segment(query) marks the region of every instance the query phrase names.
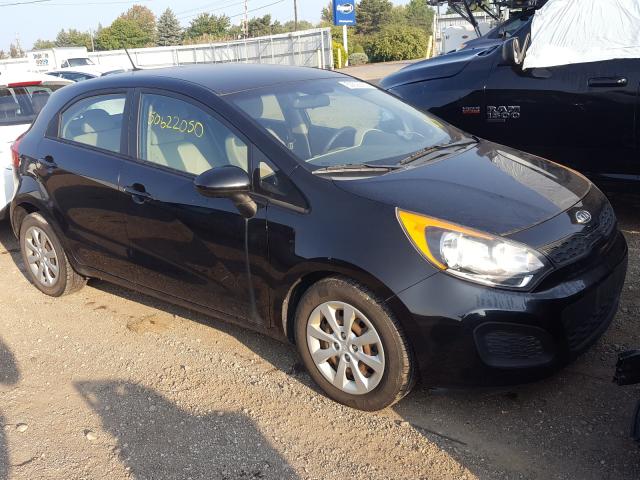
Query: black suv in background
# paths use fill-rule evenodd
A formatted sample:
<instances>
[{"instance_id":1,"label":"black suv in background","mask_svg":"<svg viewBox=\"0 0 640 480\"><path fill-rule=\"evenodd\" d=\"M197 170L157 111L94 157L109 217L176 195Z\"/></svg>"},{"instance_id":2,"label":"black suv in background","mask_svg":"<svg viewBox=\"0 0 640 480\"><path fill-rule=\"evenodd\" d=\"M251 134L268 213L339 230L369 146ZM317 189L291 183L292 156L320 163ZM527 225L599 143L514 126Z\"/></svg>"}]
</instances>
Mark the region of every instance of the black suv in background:
<instances>
[{"instance_id":1,"label":"black suv in background","mask_svg":"<svg viewBox=\"0 0 640 480\"><path fill-rule=\"evenodd\" d=\"M508 56L511 38L480 48L468 48L411 65L383 79L380 86L418 108L429 111L462 129L481 137L562 163L586 174L599 184L609 187L640 180L637 116L639 112L640 59L622 59L524 70ZM513 36L522 46L531 30L531 22Z\"/></svg>"}]
</instances>

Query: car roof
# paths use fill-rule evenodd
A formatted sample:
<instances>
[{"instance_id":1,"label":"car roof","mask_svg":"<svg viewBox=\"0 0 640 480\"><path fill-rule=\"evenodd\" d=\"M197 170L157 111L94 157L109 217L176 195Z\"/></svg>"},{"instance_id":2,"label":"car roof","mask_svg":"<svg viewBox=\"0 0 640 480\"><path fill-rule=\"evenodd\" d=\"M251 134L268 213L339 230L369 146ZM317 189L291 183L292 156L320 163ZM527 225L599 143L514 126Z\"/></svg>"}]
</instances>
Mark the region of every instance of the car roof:
<instances>
[{"instance_id":1,"label":"car roof","mask_svg":"<svg viewBox=\"0 0 640 480\"><path fill-rule=\"evenodd\" d=\"M151 69L144 69L116 74L92 80L92 87L105 86L116 79L135 79L135 83L144 84L154 84L154 79L165 78L171 78L199 85L214 92L219 95L223 95L282 83L329 78L344 78L345 76L339 73L316 68L258 64L207 64Z\"/></svg>"},{"instance_id":2,"label":"car roof","mask_svg":"<svg viewBox=\"0 0 640 480\"><path fill-rule=\"evenodd\" d=\"M41 82L44 84L58 84L67 85L74 82L54 76L45 74L25 71L15 71L13 72L0 72L0 87L6 87L13 84L29 82Z\"/></svg>"}]
</instances>

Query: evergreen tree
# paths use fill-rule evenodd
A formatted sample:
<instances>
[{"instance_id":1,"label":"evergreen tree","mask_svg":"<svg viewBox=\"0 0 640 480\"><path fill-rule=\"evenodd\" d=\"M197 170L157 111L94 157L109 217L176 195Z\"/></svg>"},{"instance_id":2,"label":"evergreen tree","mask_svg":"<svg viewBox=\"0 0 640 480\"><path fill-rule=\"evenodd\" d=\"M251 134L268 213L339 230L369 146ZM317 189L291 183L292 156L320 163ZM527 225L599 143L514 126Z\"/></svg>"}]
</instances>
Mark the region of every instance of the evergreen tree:
<instances>
[{"instance_id":1,"label":"evergreen tree","mask_svg":"<svg viewBox=\"0 0 640 480\"><path fill-rule=\"evenodd\" d=\"M432 34L433 26L434 10L428 5L426 0L411 0L406 7L405 13L408 24L422 29L429 34Z\"/></svg>"},{"instance_id":2,"label":"evergreen tree","mask_svg":"<svg viewBox=\"0 0 640 480\"><path fill-rule=\"evenodd\" d=\"M158 19L157 26L158 46L171 46L180 45L182 40L182 29L178 20L173 11L169 8L167 8Z\"/></svg>"},{"instance_id":3,"label":"evergreen tree","mask_svg":"<svg viewBox=\"0 0 640 480\"><path fill-rule=\"evenodd\" d=\"M393 6L390 0L362 0L357 4L356 11L356 20L357 18L356 29L357 33L366 35L379 32L385 26L389 24L392 16Z\"/></svg>"}]
</instances>

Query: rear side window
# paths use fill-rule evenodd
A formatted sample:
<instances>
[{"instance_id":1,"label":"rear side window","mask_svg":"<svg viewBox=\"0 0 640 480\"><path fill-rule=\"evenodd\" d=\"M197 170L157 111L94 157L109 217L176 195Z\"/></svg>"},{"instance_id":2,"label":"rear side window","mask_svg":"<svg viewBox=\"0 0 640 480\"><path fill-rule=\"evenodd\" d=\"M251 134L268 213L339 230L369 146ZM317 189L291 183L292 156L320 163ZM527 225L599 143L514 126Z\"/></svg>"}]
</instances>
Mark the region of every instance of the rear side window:
<instances>
[{"instance_id":1,"label":"rear side window","mask_svg":"<svg viewBox=\"0 0 640 480\"><path fill-rule=\"evenodd\" d=\"M23 124L32 123L47 102L51 94L56 90L63 87L60 85L30 85L32 86L12 87L0 87L0 126Z\"/></svg>"},{"instance_id":2,"label":"rear side window","mask_svg":"<svg viewBox=\"0 0 640 480\"><path fill-rule=\"evenodd\" d=\"M193 104L173 97L153 94L142 94L141 104L139 157L143 160L186 173L197 175L210 169L230 165L237 166L248 172L248 148L246 143L221 122Z\"/></svg>"},{"instance_id":3,"label":"rear side window","mask_svg":"<svg viewBox=\"0 0 640 480\"><path fill-rule=\"evenodd\" d=\"M74 104L62 113L59 134L60 138L114 152L120 152L123 119L126 100L125 94L113 94L109 95L102 95L83 99Z\"/></svg>"}]
</instances>

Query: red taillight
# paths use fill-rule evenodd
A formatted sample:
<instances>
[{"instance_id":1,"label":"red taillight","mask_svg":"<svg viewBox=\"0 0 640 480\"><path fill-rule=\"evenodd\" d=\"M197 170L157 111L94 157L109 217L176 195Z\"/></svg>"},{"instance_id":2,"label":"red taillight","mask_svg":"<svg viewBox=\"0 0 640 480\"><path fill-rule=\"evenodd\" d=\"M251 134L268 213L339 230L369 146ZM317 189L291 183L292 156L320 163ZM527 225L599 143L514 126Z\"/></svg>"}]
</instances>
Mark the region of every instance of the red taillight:
<instances>
[{"instance_id":1,"label":"red taillight","mask_svg":"<svg viewBox=\"0 0 640 480\"><path fill-rule=\"evenodd\" d=\"M33 86L37 86L42 84L42 81L26 81L22 82L16 82L7 84L7 87L10 88L26 87Z\"/></svg>"},{"instance_id":2,"label":"red taillight","mask_svg":"<svg viewBox=\"0 0 640 480\"><path fill-rule=\"evenodd\" d=\"M14 169L17 171L19 169L20 163L20 156L18 148L21 141L25 134L23 133L14 141L10 148L11 150L13 162Z\"/></svg>"}]
</instances>

